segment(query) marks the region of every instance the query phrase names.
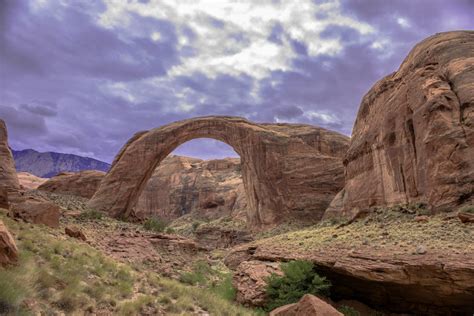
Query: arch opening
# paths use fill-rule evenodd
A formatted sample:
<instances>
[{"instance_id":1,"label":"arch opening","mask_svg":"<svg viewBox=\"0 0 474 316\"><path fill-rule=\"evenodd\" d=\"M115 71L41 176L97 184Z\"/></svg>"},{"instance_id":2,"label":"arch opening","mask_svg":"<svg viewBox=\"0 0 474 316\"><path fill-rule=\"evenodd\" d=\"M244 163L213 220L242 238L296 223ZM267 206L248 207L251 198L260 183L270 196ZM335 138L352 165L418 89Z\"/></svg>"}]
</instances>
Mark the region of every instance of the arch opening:
<instances>
[{"instance_id":1,"label":"arch opening","mask_svg":"<svg viewBox=\"0 0 474 316\"><path fill-rule=\"evenodd\" d=\"M247 198L244 186L239 155L228 145L220 141L207 138L197 138L180 145L159 164L146 184L135 205L132 209L132 217L142 221L149 218L158 218L167 222L175 220L190 213L192 220L212 221L224 217L229 218L245 225L247 218Z\"/></svg>"}]
</instances>

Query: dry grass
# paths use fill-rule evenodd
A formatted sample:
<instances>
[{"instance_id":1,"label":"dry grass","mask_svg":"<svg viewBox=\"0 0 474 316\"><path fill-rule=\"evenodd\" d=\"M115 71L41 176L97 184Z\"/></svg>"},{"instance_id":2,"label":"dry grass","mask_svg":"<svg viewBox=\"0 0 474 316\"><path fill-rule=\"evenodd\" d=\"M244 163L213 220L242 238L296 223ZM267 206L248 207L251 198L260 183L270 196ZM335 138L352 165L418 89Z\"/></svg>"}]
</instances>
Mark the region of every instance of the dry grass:
<instances>
[{"instance_id":1,"label":"dry grass","mask_svg":"<svg viewBox=\"0 0 474 316\"><path fill-rule=\"evenodd\" d=\"M378 249L388 248L392 249L397 248L402 252L412 252L417 245L423 245L429 249L448 253L463 254L474 253L474 225L464 225L456 217L446 220L446 215L436 215L428 217L428 222L417 222L415 218L416 214L405 214L389 209L387 210L379 210L368 217L357 221L347 226L332 222L324 222L318 225L302 230L295 231L260 240L256 243L263 245L283 245L289 249L312 250L329 247L354 248L361 246L365 246Z\"/></svg>"},{"instance_id":2,"label":"dry grass","mask_svg":"<svg viewBox=\"0 0 474 316\"><path fill-rule=\"evenodd\" d=\"M61 231L14 221L0 213L0 219L3 220L16 239L21 256L18 266L6 269L0 268L0 315L14 315L61 312L70 315L82 315L85 311L124 315L156 314L185 315L208 311L213 315L254 315L253 311L238 306L216 294L210 289L188 286L176 281L160 277L152 271L141 271L129 265L120 263L105 256L99 251L84 243L67 238Z\"/></svg>"}]
</instances>

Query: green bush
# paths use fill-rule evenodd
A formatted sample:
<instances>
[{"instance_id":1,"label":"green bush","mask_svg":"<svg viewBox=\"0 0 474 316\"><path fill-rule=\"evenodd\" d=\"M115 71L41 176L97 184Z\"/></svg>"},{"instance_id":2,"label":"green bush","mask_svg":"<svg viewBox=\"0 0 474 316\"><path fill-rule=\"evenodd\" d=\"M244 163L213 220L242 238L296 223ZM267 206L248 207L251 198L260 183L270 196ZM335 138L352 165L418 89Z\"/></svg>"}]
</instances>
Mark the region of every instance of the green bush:
<instances>
[{"instance_id":1,"label":"green bush","mask_svg":"<svg viewBox=\"0 0 474 316\"><path fill-rule=\"evenodd\" d=\"M101 220L103 216L103 213L95 210L91 210L83 212L78 216L79 221L80 220Z\"/></svg>"},{"instance_id":2,"label":"green bush","mask_svg":"<svg viewBox=\"0 0 474 316\"><path fill-rule=\"evenodd\" d=\"M343 305L338 308L338 311L344 314L344 316L360 316L360 313L358 311L351 307L346 305Z\"/></svg>"},{"instance_id":3,"label":"green bush","mask_svg":"<svg viewBox=\"0 0 474 316\"><path fill-rule=\"evenodd\" d=\"M147 219L143 224L143 227L147 230L155 232L163 232L165 229L167 225L168 224L164 221L158 218L149 218L151 219Z\"/></svg>"},{"instance_id":4,"label":"green bush","mask_svg":"<svg viewBox=\"0 0 474 316\"><path fill-rule=\"evenodd\" d=\"M180 279L181 282L192 285L206 285L208 281L210 274L212 274L212 269L207 262L200 260L195 263L191 272L186 272L181 274Z\"/></svg>"},{"instance_id":5,"label":"green bush","mask_svg":"<svg viewBox=\"0 0 474 316\"><path fill-rule=\"evenodd\" d=\"M232 274L228 272L219 283L213 286L211 290L217 295L222 298L229 301L234 301L234 300L236 296L236 290L232 283Z\"/></svg>"},{"instance_id":6,"label":"green bush","mask_svg":"<svg viewBox=\"0 0 474 316\"><path fill-rule=\"evenodd\" d=\"M281 268L284 274L283 277L273 273L267 280L267 286L266 290L267 298L267 303L265 309L269 311L281 306L297 302L304 294L325 295L329 294L330 282L326 278L318 275L315 271L313 263L301 260L297 260L281 264Z\"/></svg>"}]
</instances>

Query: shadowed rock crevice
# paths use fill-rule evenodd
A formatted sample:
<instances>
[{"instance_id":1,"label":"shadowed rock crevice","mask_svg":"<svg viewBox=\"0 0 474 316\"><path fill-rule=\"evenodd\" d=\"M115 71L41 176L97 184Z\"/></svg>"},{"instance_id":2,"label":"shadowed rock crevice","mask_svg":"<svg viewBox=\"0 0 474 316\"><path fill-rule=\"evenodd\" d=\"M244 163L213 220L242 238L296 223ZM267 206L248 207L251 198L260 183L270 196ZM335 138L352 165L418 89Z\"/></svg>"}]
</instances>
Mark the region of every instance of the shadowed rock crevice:
<instances>
[{"instance_id":1,"label":"shadowed rock crevice","mask_svg":"<svg viewBox=\"0 0 474 316\"><path fill-rule=\"evenodd\" d=\"M98 190L89 203L90 207L107 212L112 216L128 218L147 182L160 162L177 147L187 141L198 138L212 138L230 145L241 158L243 181L249 204L248 223L255 228L270 227L287 220L296 220L315 221L319 220L330 201L342 186L343 182L342 157L348 145L348 138L338 133L307 125L289 124L257 124L238 117L218 117L213 116L191 119L177 122L145 132L141 132L132 137L122 149L115 159L111 169L102 182Z\"/></svg>"}]
</instances>

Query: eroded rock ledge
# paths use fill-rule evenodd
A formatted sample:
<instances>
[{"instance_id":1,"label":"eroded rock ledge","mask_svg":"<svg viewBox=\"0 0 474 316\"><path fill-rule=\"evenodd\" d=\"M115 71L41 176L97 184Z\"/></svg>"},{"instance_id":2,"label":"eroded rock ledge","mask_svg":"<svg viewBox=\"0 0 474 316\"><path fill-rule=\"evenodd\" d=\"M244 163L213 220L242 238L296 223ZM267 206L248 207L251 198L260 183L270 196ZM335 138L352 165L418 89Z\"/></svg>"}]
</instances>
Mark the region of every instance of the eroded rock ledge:
<instances>
[{"instance_id":1,"label":"eroded rock ledge","mask_svg":"<svg viewBox=\"0 0 474 316\"><path fill-rule=\"evenodd\" d=\"M474 257L465 255L430 254L422 256L418 255L394 255L390 252L373 250L355 251L348 249L321 249L317 251L291 250L277 245L267 246L251 244L236 247L226 258L225 263L229 268L234 269L242 262L254 262L258 261L267 262L281 262L300 259L312 261L317 267L319 272L332 282L331 293L332 299L355 299L374 307L400 313L417 313L417 315L450 315L458 313L462 315L474 312Z\"/></svg>"}]
</instances>

